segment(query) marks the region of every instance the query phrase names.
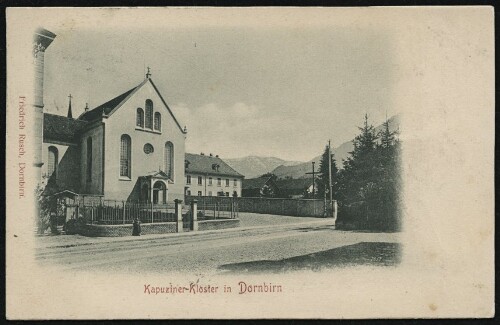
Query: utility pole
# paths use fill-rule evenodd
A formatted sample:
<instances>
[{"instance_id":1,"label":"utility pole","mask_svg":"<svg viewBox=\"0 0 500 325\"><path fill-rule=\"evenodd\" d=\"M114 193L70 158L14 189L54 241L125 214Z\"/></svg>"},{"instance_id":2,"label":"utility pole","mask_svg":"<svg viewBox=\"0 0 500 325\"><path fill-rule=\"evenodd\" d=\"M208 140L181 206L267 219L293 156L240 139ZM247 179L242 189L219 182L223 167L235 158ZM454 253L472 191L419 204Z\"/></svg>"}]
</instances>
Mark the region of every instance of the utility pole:
<instances>
[{"instance_id":1,"label":"utility pole","mask_svg":"<svg viewBox=\"0 0 500 325\"><path fill-rule=\"evenodd\" d=\"M312 165L312 184L313 188L312 189L312 195L314 200L315 196L315 163L313 160Z\"/></svg>"},{"instance_id":2,"label":"utility pole","mask_svg":"<svg viewBox=\"0 0 500 325\"><path fill-rule=\"evenodd\" d=\"M312 174L312 184L313 188L312 187L313 200L315 197L315 173L316 175L315 168L315 163L313 160L312 165L312 173L311 172L305 173L307 175Z\"/></svg>"},{"instance_id":3,"label":"utility pole","mask_svg":"<svg viewBox=\"0 0 500 325\"><path fill-rule=\"evenodd\" d=\"M332 169L331 162L332 158L331 153L331 144L329 139L328 146L328 154L329 172L329 193L330 205L332 213L332 218L333 216L333 199L332 176Z\"/></svg>"}]
</instances>

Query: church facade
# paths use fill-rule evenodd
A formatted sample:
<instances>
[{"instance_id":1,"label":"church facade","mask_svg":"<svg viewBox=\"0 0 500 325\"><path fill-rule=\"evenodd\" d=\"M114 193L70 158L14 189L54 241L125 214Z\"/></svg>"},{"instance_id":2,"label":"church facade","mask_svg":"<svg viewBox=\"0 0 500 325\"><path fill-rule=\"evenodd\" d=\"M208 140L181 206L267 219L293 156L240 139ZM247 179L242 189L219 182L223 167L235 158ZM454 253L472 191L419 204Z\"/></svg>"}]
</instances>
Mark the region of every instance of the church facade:
<instances>
[{"instance_id":1,"label":"church facade","mask_svg":"<svg viewBox=\"0 0 500 325\"><path fill-rule=\"evenodd\" d=\"M186 128L181 126L151 78L149 71L141 83L91 110L87 106L84 112L78 117L73 116L70 94L68 112L66 116L56 115L44 112L43 88L45 51L54 40L56 35L44 29L38 29L34 35L33 51L35 74L34 100L35 132L34 165L37 169L37 181L44 186L45 196L70 191L72 196L97 197L101 200L110 200L162 204L184 199L186 195L215 196L241 196L241 186L244 176L233 169L218 157L189 154L185 153Z\"/></svg>"},{"instance_id":2,"label":"church facade","mask_svg":"<svg viewBox=\"0 0 500 325\"><path fill-rule=\"evenodd\" d=\"M184 167L186 129L182 128L150 77L149 72L143 82L92 110L88 109L76 119L72 117L70 101L68 117L43 113L42 175L46 176L48 189L53 192L65 190L69 190L78 194L102 196L107 200L113 200L141 202L165 203L184 198L185 190L185 174Z\"/></svg>"}]
</instances>

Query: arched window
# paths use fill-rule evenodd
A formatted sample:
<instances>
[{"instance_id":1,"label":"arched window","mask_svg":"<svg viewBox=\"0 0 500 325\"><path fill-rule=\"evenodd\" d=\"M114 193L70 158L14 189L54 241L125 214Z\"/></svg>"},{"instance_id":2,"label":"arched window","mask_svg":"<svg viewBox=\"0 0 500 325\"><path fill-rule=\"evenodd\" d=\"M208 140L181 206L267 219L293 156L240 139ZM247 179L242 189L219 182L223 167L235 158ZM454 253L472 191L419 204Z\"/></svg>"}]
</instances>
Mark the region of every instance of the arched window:
<instances>
[{"instance_id":1,"label":"arched window","mask_svg":"<svg viewBox=\"0 0 500 325\"><path fill-rule=\"evenodd\" d=\"M121 137L120 154L120 176L125 177L131 177L131 140L129 136L127 135L122 135Z\"/></svg>"},{"instance_id":2,"label":"arched window","mask_svg":"<svg viewBox=\"0 0 500 325\"><path fill-rule=\"evenodd\" d=\"M154 129L158 131L161 131L161 114L158 112L157 111L154 115Z\"/></svg>"},{"instance_id":3,"label":"arched window","mask_svg":"<svg viewBox=\"0 0 500 325\"><path fill-rule=\"evenodd\" d=\"M57 173L58 155L58 150L56 147L52 146L51 145L48 149L48 163L47 170L49 178L54 173L58 174Z\"/></svg>"},{"instance_id":4,"label":"arched window","mask_svg":"<svg viewBox=\"0 0 500 325\"><path fill-rule=\"evenodd\" d=\"M144 127L144 112L142 108L137 108L136 119L136 126L140 127Z\"/></svg>"},{"instance_id":5,"label":"arched window","mask_svg":"<svg viewBox=\"0 0 500 325\"><path fill-rule=\"evenodd\" d=\"M89 137L87 139L87 162L87 182L91 182L92 178L92 139L93 138Z\"/></svg>"},{"instance_id":6,"label":"arched window","mask_svg":"<svg viewBox=\"0 0 500 325\"><path fill-rule=\"evenodd\" d=\"M165 172L169 177L169 178L173 180L174 176L174 148L172 142L168 141L170 142L166 142L165 147L165 158L164 156L165 162Z\"/></svg>"},{"instance_id":7,"label":"arched window","mask_svg":"<svg viewBox=\"0 0 500 325\"><path fill-rule=\"evenodd\" d=\"M145 103L145 127L151 129L153 128L153 102L149 99L147 99Z\"/></svg>"}]
</instances>

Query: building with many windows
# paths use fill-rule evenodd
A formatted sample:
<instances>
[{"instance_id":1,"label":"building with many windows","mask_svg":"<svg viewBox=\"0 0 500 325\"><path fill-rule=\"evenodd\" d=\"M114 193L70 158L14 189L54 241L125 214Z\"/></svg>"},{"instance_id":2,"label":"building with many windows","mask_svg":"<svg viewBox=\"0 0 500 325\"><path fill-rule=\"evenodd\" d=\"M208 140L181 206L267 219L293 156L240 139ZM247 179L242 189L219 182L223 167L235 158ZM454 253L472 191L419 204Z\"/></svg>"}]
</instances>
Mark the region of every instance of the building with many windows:
<instances>
[{"instance_id":1,"label":"building with many windows","mask_svg":"<svg viewBox=\"0 0 500 325\"><path fill-rule=\"evenodd\" d=\"M218 156L186 153L185 158L185 166L186 184L185 191L186 195L209 196L234 196L241 197L242 183L244 176L233 169Z\"/></svg>"}]
</instances>

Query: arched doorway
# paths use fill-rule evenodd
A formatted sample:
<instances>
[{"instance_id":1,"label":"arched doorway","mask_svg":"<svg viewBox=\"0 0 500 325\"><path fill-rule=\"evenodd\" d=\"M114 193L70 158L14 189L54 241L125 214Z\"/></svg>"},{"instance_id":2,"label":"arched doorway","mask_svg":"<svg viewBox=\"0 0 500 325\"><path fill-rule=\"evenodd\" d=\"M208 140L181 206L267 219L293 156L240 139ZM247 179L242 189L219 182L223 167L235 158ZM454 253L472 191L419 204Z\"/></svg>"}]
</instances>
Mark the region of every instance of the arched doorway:
<instances>
[{"instance_id":1,"label":"arched doorway","mask_svg":"<svg viewBox=\"0 0 500 325\"><path fill-rule=\"evenodd\" d=\"M153 186L153 203L156 204L165 204L167 201L167 192L165 184L163 181L156 181Z\"/></svg>"}]
</instances>

